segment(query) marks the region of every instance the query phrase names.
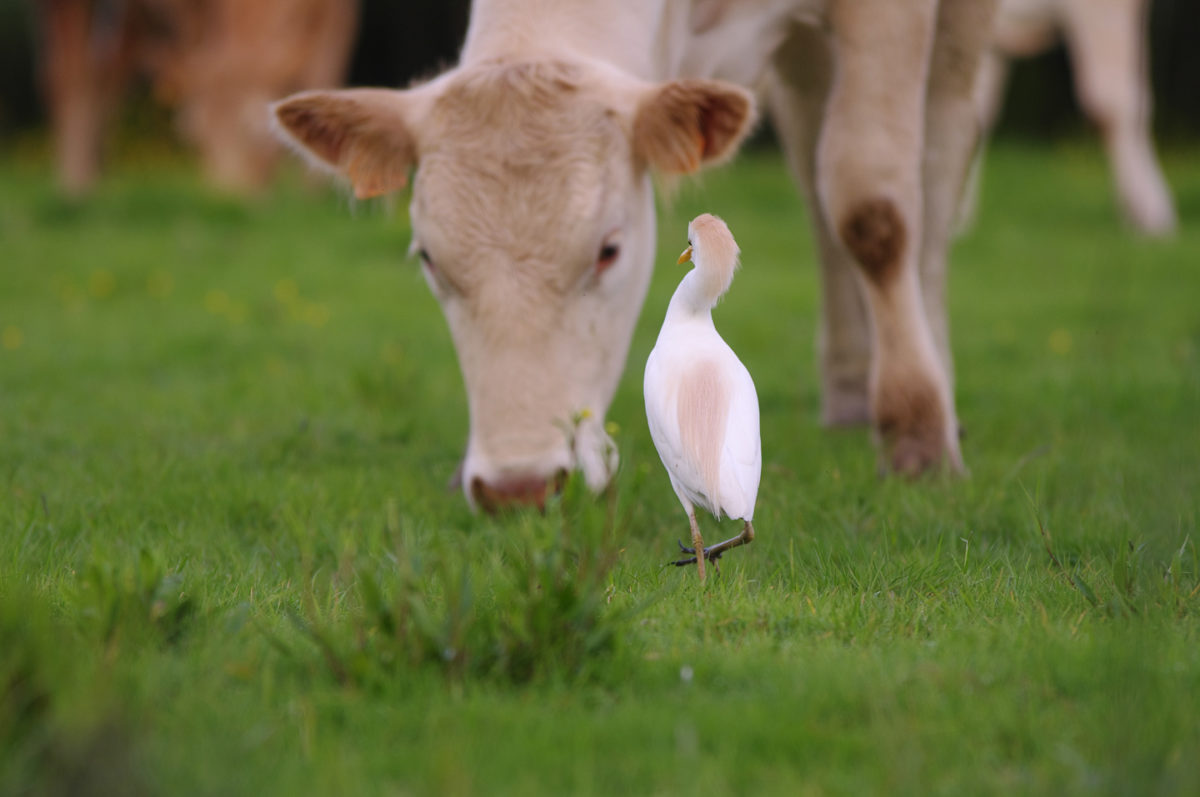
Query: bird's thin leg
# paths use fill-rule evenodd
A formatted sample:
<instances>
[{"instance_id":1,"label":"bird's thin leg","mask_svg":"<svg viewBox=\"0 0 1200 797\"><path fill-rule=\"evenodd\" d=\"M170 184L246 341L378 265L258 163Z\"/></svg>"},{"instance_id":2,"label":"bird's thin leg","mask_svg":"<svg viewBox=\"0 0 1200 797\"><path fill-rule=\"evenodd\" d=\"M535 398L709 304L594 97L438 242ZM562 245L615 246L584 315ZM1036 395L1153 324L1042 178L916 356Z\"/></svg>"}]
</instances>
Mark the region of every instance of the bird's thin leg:
<instances>
[{"instance_id":1,"label":"bird's thin leg","mask_svg":"<svg viewBox=\"0 0 1200 797\"><path fill-rule=\"evenodd\" d=\"M694 535L694 547L688 548L679 543L680 552L692 555L690 558L678 560L671 563L677 566L684 566L694 563L702 565L703 559L711 562L719 575L719 559L726 551L752 542L755 536L754 528L750 521L746 521L742 532L735 537L702 549L702 543L698 541L698 530ZM702 550L704 555L700 560L695 555L696 550Z\"/></svg>"},{"instance_id":2,"label":"bird's thin leg","mask_svg":"<svg viewBox=\"0 0 1200 797\"><path fill-rule=\"evenodd\" d=\"M691 528L693 547L689 549L685 547L680 543L679 546L682 552L694 554L697 551L704 551L703 543L700 531L695 516L694 511L689 511L688 515ZM677 566L682 566L696 562L700 580L703 582L706 578L705 557L701 556L694 556L691 558L672 562Z\"/></svg>"},{"instance_id":3,"label":"bird's thin leg","mask_svg":"<svg viewBox=\"0 0 1200 797\"><path fill-rule=\"evenodd\" d=\"M726 551L752 542L755 535L751 521L746 521L742 532L734 537L703 549L704 559L710 560L719 574L719 559Z\"/></svg>"}]
</instances>

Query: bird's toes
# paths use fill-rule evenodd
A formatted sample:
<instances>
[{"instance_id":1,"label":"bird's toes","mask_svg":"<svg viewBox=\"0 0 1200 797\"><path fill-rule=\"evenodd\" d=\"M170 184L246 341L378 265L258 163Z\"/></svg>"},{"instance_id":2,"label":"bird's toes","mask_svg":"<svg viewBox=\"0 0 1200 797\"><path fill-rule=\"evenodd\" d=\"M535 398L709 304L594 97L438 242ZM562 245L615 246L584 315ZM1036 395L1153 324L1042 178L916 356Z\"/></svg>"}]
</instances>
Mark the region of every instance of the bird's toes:
<instances>
[{"instance_id":1,"label":"bird's toes","mask_svg":"<svg viewBox=\"0 0 1200 797\"><path fill-rule=\"evenodd\" d=\"M677 540L677 544L681 552L684 553L694 555L695 553L695 549L684 546L681 541Z\"/></svg>"},{"instance_id":2,"label":"bird's toes","mask_svg":"<svg viewBox=\"0 0 1200 797\"><path fill-rule=\"evenodd\" d=\"M691 564L695 564L697 561L697 557L692 557L690 558L673 561L669 563L675 566L680 567L686 566Z\"/></svg>"}]
</instances>

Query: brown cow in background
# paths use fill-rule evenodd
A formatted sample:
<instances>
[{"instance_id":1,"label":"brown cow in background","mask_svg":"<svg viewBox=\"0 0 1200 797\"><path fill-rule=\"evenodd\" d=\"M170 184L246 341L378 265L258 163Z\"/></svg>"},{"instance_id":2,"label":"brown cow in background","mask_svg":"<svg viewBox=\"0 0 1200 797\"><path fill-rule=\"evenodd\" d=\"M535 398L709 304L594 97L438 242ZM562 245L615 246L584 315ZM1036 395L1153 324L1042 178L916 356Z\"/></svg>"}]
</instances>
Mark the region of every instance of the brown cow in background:
<instances>
[{"instance_id":1,"label":"brown cow in background","mask_svg":"<svg viewBox=\"0 0 1200 797\"><path fill-rule=\"evenodd\" d=\"M156 98L176 109L181 135L198 149L206 178L223 189L246 193L261 188L270 177L278 149L263 110L268 100L305 88L331 87L342 84L356 31L359 4L354 0L39 0L37 6L42 45L40 54L43 83L54 134L59 182L70 195L84 194L98 178L105 129L124 91L134 74L146 75Z\"/></svg>"}]
</instances>

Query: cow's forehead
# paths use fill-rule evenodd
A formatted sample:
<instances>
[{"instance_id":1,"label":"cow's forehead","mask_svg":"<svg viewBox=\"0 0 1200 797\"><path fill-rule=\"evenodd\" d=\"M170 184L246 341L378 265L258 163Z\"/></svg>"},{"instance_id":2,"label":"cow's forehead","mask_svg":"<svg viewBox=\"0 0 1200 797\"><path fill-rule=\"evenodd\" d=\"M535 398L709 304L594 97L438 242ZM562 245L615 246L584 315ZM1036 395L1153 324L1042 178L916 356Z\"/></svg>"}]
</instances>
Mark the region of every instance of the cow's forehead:
<instances>
[{"instance_id":1,"label":"cow's forehead","mask_svg":"<svg viewBox=\"0 0 1200 797\"><path fill-rule=\"evenodd\" d=\"M445 86L436 100L423 133L416 199L420 217L436 224L452 223L462 243L468 243L473 230L494 241L498 235L518 237L528 243L529 237L561 239L563 223L604 222L620 188L623 174L631 169L628 136L618 115L607 103L604 90L574 67L550 62L481 66L464 72ZM484 229L501 222L505 229Z\"/></svg>"},{"instance_id":2,"label":"cow's forehead","mask_svg":"<svg viewBox=\"0 0 1200 797\"><path fill-rule=\"evenodd\" d=\"M608 87L600 76L588 72L579 65L549 60L523 62L491 62L456 70L443 81L432 108L432 122L442 133L460 137L484 134L491 129L520 127L532 134L552 137L556 130L566 133L585 132L603 117L613 114L602 101Z\"/></svg>"}]
</instances>

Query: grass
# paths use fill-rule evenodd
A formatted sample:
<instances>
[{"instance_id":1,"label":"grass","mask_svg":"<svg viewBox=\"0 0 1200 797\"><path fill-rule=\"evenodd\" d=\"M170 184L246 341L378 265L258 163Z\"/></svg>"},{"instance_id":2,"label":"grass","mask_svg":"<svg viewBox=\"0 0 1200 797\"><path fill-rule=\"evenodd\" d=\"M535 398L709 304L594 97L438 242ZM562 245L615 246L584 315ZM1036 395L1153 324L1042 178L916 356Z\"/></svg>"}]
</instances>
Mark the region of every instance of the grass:
<instances>
[{"instance_id":1,"label":"grass","mask_svg":"<svg viewBox=\"0 0 1200 797\"><path fill-rule=\"evenodd\" d=\"M723 214L739 238L745 264L716 321L757 379L765 438L756 543L726 557L722 575L701 589L692 572L663 568L687 527L645 429L639 377L679 272L657 271L611 414L624 461L613 492L593 499L572 483L546 513L476 518L446 486L465 440L466 408L454 354L436 304L403 254L408 241L403 209L359 204L290 181L263 203L243 205L206 194L181 167L130 166L83 206L55 199L42 168L7 158L0 170L0 793L283 794L362 793L1193 794L1200 790L1200 559L1196 546L1200 485L1200 162L1194 149L1166 155L1185 226L1173 242L1139 242L1120 228L1098 151L1072 144L1049 149L997 145L990 152L979 224L957 247L950 291L968 481L879 482L867 434L818 429L813 335L817 306L811 240L796 196L774 155L755 154L687 189L660 217L660 264L674 260L688 219L703 209Z\"/></svg>"}]
</instances>

